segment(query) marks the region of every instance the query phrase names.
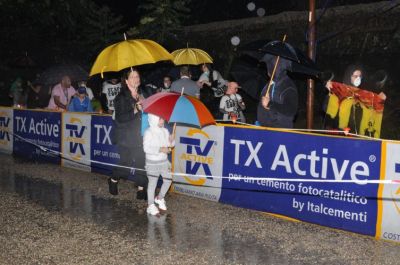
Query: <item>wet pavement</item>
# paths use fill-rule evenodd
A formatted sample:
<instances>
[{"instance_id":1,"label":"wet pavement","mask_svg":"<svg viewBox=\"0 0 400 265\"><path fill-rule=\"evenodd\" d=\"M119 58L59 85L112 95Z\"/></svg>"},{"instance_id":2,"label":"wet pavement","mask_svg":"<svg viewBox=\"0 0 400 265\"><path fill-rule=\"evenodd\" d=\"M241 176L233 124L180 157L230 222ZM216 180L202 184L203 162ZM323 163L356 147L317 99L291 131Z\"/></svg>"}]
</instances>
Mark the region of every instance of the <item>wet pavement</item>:
<instances>
[{"instance_id":1,"label":"wet pavement","mask_svg":"<svg viewBox=\"0 0 400 265\"><path fill-rule=\"evenodd\" d=\"M114 197L108 194L106 176L64 168L53 165L24 162L6 155L0 155L0 264L212 264L399 264L400 256L400 245L388 242L380 241L364 236L305 223L290 221L266 214L171 193L167 195L168 212L158 217L148 216L145 211L146 202L134 200L135 194L132 182L120 182L120 195Z\"/></svg>"}]
</instances>

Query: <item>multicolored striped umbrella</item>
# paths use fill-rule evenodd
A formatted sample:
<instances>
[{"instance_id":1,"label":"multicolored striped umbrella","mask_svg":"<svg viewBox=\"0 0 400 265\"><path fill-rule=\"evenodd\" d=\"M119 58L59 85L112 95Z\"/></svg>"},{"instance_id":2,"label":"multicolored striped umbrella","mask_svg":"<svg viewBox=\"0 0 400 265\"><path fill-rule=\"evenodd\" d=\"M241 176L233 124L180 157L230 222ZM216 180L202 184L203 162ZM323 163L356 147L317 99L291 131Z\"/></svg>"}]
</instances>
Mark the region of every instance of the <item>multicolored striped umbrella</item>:
<instances>
[{"instance_id":1,"label":"multicolored striped umbrella","mask_svg":"<svg viewBox=\"0 0 400 265\"><path fill-rule=\"evenodd\" d=\"M194 97L171 92L164 92L155 94L145 99L142 103L143 111L149 113L162 117L165 120L169 122L192 126L200 128L210 125L215 124L215 121L212 115L204 104L198 99Z\"/></svg>"}]
</instances>

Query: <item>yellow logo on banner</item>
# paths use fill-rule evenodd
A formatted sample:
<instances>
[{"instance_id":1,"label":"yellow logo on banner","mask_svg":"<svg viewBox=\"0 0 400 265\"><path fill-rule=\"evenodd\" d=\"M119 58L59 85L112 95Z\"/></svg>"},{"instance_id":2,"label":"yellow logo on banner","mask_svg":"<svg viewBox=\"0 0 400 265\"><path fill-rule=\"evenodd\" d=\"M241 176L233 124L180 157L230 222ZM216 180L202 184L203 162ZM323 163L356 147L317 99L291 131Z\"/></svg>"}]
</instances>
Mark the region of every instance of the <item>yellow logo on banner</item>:
<instances>
[{"instance_id":1,"label":"yellow logo on banner","mask_svg":"<svg viewBox=\"0 0 400 265\"><path fill-rule=\"evenodd\" d=\"M186 145L186 152L181 154L179 157L179 166L180 172L184 172L191 175L196 175L201 168L203 169L204 175L211 176L207 178L212 178L210 167L214 162L214 156L209 155L211 152L215 153L214 148L215 141L211 140L208 134L201 130L193 128L189 128L187 132L186 136L180 137L180 143ZM201 186L205 184L206 178L204 177L182 176L188 183L192 185ZM193 137L197 135L208 140L205 145L201 147L201 140Z\"/></svg>"},{"instance_id":2,"label":"yellow logo on banner","mask_svg":"<svg viewBox=\"0 0 400 265\"><path fill-rule=\"evenodd\" d=\"M7 145L10 141L10 132L8 127L11 119L8 115L7 113L2 111L1 113L0 111L0 145Z\"/></svg>"},{"instance_id":3,"label":"yellow logo on banner","mask_svg":"<svg viewBox=\"0 0 400 265\"><path fill-rule=\"evenodd\" d=\"M398 213L400 214L400 186L399 188L395 193L394 195L392 192L392 200Z\"/></svg>"},{"instance_id":4,"label":"yellow logo on banner","mask_svg":"<svg viewBox=\"0 0 400 265\"><path fill-rule=\"evenodd\" d=\"M75 160L79 160L81 159L83 155L85 155L84 145L86 142L84 138L83 140L83 135L86 129L86 125L85 127L82 122L79 118L73 117L71 117L69 122L66 125L66 130L69 132L67 137L65 139L69 144L69 152L71 156L71 158Z\"/></svg>"}]
</instances>

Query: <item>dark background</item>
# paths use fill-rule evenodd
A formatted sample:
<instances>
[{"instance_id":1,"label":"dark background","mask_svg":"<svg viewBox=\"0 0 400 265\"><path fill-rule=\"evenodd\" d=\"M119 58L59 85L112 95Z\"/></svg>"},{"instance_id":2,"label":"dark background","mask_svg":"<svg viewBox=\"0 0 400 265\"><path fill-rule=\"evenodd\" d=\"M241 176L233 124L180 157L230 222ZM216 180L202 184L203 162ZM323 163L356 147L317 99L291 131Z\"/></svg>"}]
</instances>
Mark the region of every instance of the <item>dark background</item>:
<instances>
[{"instance_id":1,"label":"dark background","mask_svg":"<svg viewBox=\"0 0 400 265\"><path fill-rule=\"evenodd\" d=\"M115 38L105 39L87 44L85 37L101 38L99 24L91 32L84 31L86 25L82 19L90 15L90 11L80 8L79 1L43 1L22 1L0 0L0 34L2 38L0 42L0 93L1 105L9 105L8 88L18 75L27 80L35 80L37 74L49 67L62 63L77 63L89 71L98 53L108 45L122 40L122 32L137 25L143 14L137 7L142 1L116 1L94 0L100 7L104 5L109 7L114 16L121 16L122 29L116 31ZM399 53L388 53L383 48L378 51L368 51L364 54L354 54L351 50L352 43L357 44L356 38L364 36L366 27L376 27L377 32L386 26L374 25L375 19L370 14L360 18L354 13L354 19L345 22L333 21L332 27L318 30L317 39L356 24L357 26L349 32L343 32L317 47L317 64L324 70L335 70L336 80L340 81L345 67L350 63L360 61L366 65L371 74L382 69L390 73L389 86L384 88L389 97L387 112L385 108L385 128L382 132L390 132L385 137L399 139L400 99L398 74L400 62ZM184 26L199 25L218 21L227 25L234 24L235 20L245 18L257 18L256 11L248 11L247 4L253 1L257 8L264 8L267 16L296 11L308 11L309 0L252 1L234 0L206 1L191 1L188 6L191 10L182 21ZM213 55L216 67L228 78L229 69L224 69L230 59L226 53L231 51L230 37L234 34L235 27L231 27L233 34L223 38L223 43L217 44L204 38L204 45L198 45L202 42L193 42ZM343 5L350 7L355 4L377 3L382 1L326 0L316 2L317 9L328 10ZM315 128L319 128L321 124L321 108L326 92L323 87L323 82L318 82L316 92ZM306 51L306 37L307 23L292 25L288 30L299 29L300 34L290 36L289 39ZM297 127L305 127L305 104L306 92L304 81L300 79L299 83L301 98ZM179 48L189 39L183 38L171 43L160 43L170 50ZM254 121L254 108L258 102L248 98L250 122ZM34 66L15 65L15 61L27 57L34 61ZM350 43L348 49L332 54L327 48L332 49L346 42ZM100 89L101 79L97 76L90 80L94 91L98 93ZM279 38L283 35L278 30L285 25L276 25L278 34L259 37ZM93 18L98 22L107 19L95 14ZM205 29L213 30L218 24L204 26ZM38 8L46 2L51 3L46 9ZM374 41L374 29L371 29L371 38L367 41ZM320 12L319 17L323 22L326 18ZM388 32L387 39L395 38ZM68 3L75 3L76 6L68 6ZM96 7L94 11L98 13L100 8ZM242 38L243 43L249 40ZM71 9L66 10L66 5ZM400 1L389 1L395 3Z\"/></svg>"}]
</instances>

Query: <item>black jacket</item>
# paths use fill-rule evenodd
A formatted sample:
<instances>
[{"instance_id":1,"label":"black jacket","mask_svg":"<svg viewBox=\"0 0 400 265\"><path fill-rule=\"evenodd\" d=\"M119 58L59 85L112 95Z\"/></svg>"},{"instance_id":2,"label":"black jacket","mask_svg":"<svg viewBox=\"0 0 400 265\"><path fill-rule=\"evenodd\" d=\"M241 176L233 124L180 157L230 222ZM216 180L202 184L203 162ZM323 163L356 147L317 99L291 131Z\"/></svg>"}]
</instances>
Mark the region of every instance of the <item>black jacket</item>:
<instances>
[{"instance_id":1,"label":"black jacket","mask_svg":"<svg viewBox=\"0 0 400 265\"><path fill-rule=\"evenodd\" d=\"M294 118L297 112L298 104L298 93L297 88L293 81L288 77L286 71L291 67L291 62L281 57L273 79L274 83L271 87L269 93L270 98L269 109L265 109L261 104L261 99L258 106L257 113L257 118L263 127L264 126L282 128L292 128ZM271 73L274 66L276 57L266 54L263 59L266 63L269 70ZM265 95L268 84L263 90L261 96Z\"/></svg>"},{"instance_id":2,"label":"black jacket","mask_svg":"<svg viewBox=\"0 0 400 265\"><path fill-rule=\"evenodd\" d=\"M141 135L141 111L138 111L135 113L134 109L137 102L132 96L130 92L127 88L121 88L121 90L114 100L115 115L112 138L113 143L119 146L123 146L131 148L134 147L142 147L143 143Z\"/></svg>"}]
</instances>

